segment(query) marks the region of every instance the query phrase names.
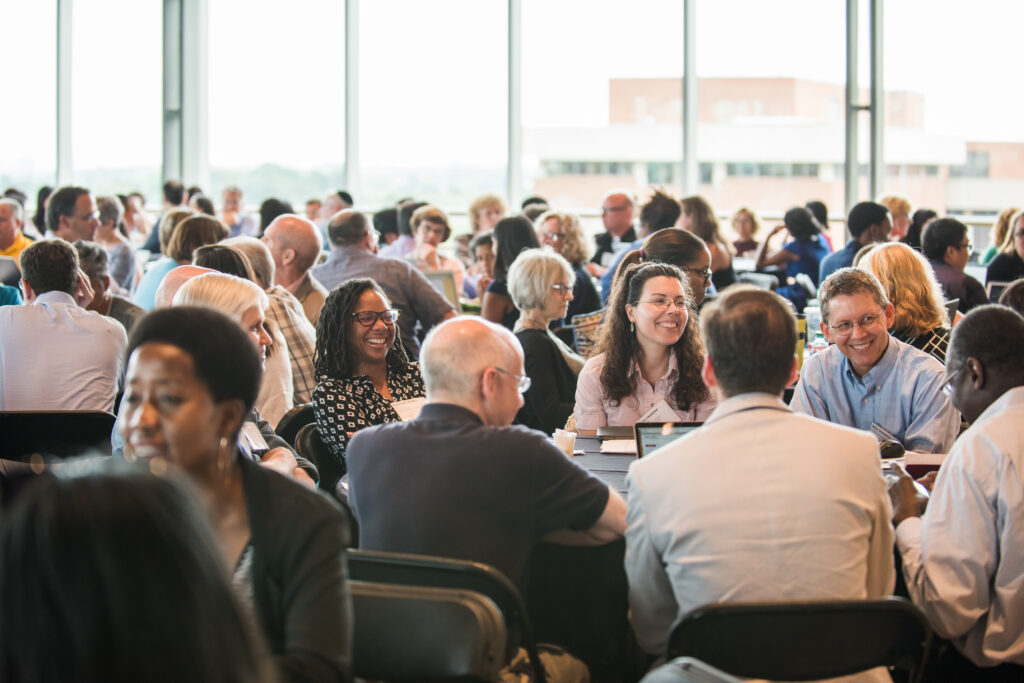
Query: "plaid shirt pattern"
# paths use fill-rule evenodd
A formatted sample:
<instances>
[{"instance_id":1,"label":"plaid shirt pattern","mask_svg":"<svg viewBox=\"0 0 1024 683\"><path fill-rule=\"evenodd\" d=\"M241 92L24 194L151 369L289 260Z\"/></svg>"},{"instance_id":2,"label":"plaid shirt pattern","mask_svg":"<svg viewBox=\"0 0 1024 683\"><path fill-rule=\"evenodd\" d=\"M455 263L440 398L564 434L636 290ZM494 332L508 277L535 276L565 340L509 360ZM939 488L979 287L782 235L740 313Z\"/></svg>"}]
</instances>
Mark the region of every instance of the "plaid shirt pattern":
<instances>
[{"instance_id":1,"label":"plaid shirt pattern","mask_svg":"<svg viewBox=\"0 0 1024 683\"><path fill-rule=\"evenodd\" d=\"M314 377L313 360L316 337L316 330L306 317L301 304L292 294L280 286L275 286L266 291L271 304L267 314L277 325L286 340L293 379L293 399L295 405L309 403L312 399L312 392L316 385Z\"/></svg>"}]
</instances>

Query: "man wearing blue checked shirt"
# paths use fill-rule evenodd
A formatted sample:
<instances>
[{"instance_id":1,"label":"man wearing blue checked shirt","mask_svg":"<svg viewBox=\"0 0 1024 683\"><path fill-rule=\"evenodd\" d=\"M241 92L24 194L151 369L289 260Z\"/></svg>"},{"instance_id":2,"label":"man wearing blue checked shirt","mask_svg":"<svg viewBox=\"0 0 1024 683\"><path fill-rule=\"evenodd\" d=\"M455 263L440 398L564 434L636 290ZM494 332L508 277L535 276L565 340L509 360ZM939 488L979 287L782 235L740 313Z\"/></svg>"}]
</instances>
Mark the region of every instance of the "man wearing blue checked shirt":
<instances>
[{"instance_id":1,"label":"man wearing blue checked shirt","mask_svg":"<svg viewBox=\"0 0 1024 683\"><path fill-rule=\"evenodd\" d=\"M856 268L843 268L830 275L821 285L819 296L822 312L821 331L833 345L810 358L804 367L791 404L794 409L831 422L873 432L880 441L897 440L909 451L921 453L947 453L952 446L960 425L959 414L942 390L944 382L944 367L931 356L893 338L887 333L893 324L894 310L875 276Z\"/></svg>"}]
</instances>

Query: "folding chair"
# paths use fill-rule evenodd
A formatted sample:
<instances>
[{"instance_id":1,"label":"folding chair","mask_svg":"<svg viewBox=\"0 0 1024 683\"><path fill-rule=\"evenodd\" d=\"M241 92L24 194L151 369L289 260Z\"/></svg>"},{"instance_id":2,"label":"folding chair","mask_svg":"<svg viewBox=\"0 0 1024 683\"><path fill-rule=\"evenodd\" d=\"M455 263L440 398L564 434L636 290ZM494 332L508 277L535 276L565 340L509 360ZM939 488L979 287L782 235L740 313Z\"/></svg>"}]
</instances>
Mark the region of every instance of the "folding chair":
<instances>
[{"instance_id":1,"label":"folding chair","mask_svg":"<svg viewBox=\"0 0 1024 683\"><path fill-rule=\"evenodd\" d=\"M495 603L479 592L442 588L349 581L353 606L353 674L360 679L392 681L436 681L445 680L496 681L504 662L504 648L507 637L504 621Z\"/></svg>"},{"instance_id":2,"label":"folding chair","mask_svg":"<svg viewBox=\"0 0 1024 683\"><path fill-rule=\"evenodd\" d=\"M111 436L117 417L104 411L15 411L0 413L0 456L13 460L24 460L35 454L65 458L86 454L111 455Z\"/></svg>"},{"instance_id":3,"label":"folding chair","mask_svg":"<svg viewBox=\"0 0 1024 683\"><path fill-rule=\"evenodd\" d=\"M544 674L532 628L523 602L516 587L498 570L486 564L447 558L364 550L348 549L346 553L350 580L380 583L425 586L476 591L493 600L503 616L508 636L506 656L511 658L521 645L526 651L538 681L546 680Z\"/></svg>"},{"instance_id":4,"label":"folding chair","mask_svg":"<svg viewBox=\"0 0 1024 683\"><path fill-rule=\"evenodd\" d=\"M723 603L702 606L687 614L670 634L667 657L691 656L738 677L796 681L822 679L851 674L880 666L895 666L910 671L909 681L917 681L932 635L923 614L906 599L890 597L874 600L807 602Z\"/></svg>"},{"instance_id":5,"label":"folding chair","mask_svg":"<svg viewBox=\"0 0 1024 683\"><path fill-rule=\"evenodd\" d=\"M691 657L680 657L651 671L639 683L741 683L740 679L719 670Z\"/></svg>"}]
</instances>

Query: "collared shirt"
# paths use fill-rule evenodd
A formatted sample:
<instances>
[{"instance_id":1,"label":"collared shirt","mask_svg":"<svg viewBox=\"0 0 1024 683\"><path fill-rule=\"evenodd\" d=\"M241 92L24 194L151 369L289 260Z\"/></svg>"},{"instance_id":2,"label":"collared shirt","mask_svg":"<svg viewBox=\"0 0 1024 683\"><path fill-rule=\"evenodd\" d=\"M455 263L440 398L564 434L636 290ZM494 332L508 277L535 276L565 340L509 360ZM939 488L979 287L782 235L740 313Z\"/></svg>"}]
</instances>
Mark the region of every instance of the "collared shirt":
<instances>
[{"instance_id":1,"label":"collared shirt","mask_svg":"<svg viewBox=\"0 0 1024 683\"><path fill-rule=\"evenodd\" d=\"M17 235L10 246L5 249L0 249L0 256L9 257L18 260L22 251L33 244L33 241L27 237L19 230Z\"/></svg>"},{"instance_id":2,"label":"collared shirt","mask_svg":"<svg viewBox=\"0 0 1024 683\"><path fill-rule=\"evenodd\" d=\"M415 240L412 236L406 235L401 235L391 243L380 247L377 254L381 257L394 258L402 258L415 251Z\"/></svg>"},{"instance_id":3,"label":"collared shirt","mask_svg":"<svg viewBox=\"0 0 1024 683\"><path fill-rule=\"evenodd\" d=\"M712 397L686 410L680 410L675 404L672 394L678 375L678 367L675 355L670 353L668 367L664 375L658 379L653 387L641 377L638 363L634 360L633 373L636 378L633 394L614 404L606 395L600 376L604 367L605 357L603 353L588 359L579 376L575 398L575 416L577 429L593 430L603 426L632 426L646 413L662 400L666 401L681 421L703 421L715 408L717 401Z\"/></svg>"},{"instance_id":4,"label":"collared shirt","mask_svg":"<svg viewBox=\"0 0 1024 683\"><path fill-rule=\"evenodd\" d=\"M1008 662L1024 665L1024 601L1020 592L1024 576L1024 391L1024 386L1009 390L989 406L956 443L940 469L925 516L905 519L896 530L896 540L903 559L904 574L910 596L939 635L953 641L966 657L981 667Z\"/></svg>"},{"instance_id":5,"label":"collared shirt","mask_svg":"<svg viewBox=\"0 0 1024 683\"><path fill-rule=\"evenodd\" d=\"M859 378L837 346L833 345L813 356L805 363L791 403L794 409L834 423L866 430L878 425L899 440L907 450L923 453L948 453L959 430L960 417L950 400L941 390L946 381L944 367L934 358L890 336L886 351L876 365Z\"/></svg>"},{"instance_id":6,"label":"collared shirt","mask_svg":"<svg viewBox=\"0 0 1024 683\"><path fill-rule=\"evenodd\" d=\"M254 236L257 234L259 225L254 215L250 213L240 213L235 224L229 226L229 237L244 236Z\"/></svg>"},{"instance_id":7,"label":"collared shirt","mask_svg":"<svg viewBox=\"0 0 1024 683\"><path fill-rule=\"evenodd\" d=\"M302 305L305 314L310 323L315 327L317 326L321 310L329 291L307 271L294 290L294 295Z\"/></svg>"},{"instance_id":8,"label":"collared shirt","mask_svg":"<svg viewBox=\"0 0 1024 683\"><path fill-rule=\"evenodd\" d=\"M380 257L360 247L341 247L333 250L326 262L312 269L312 273L327 289L332 289L343 282L352 278L367 277L375 280L388 297L393 307L401 312L397 322L405 349L413 359L419 356L419 342L415 334L415 328L418 321L424 328L429 328L440 322L446 315L454 310L450 303L432 286L423 274L406 260Z\"/></svg>"},{"instance_id":9,"label":"collared shirt","mask_svg":"<svg viewBox=\"0 0 1024 683\"><path fill-rule=\"evenodd\" d=\"M687 612L706 603L769 600L826 600L875 598L891 593L893 582L891 507L878 463L877 446L872 436L792 412L776 395L753 393L729 398L720 403L703 426L632 464L627 477L628 499L625 566L629 585L630 618L639 643L648 653L663 654L672 628ZM889 681L885 670L857 678ZM827 457L807 458L805 453L819 453Z\"/></svg>"},{"instance_id":10,"label":"collared shirt","mask_svg":"<svg viewBox=\"0 0 1024 683\"><path fill-rule=\"evenodd\" d=\"M316 339L316 330L308 320L298 300L283 287L276 285L267 290L270 305L267 312L269 316L275 323L286 341L291 370L293 386L293 400L296 405L310 402L315 384L313 361Z\"/></svg>"},{"instance_id":11,"label":"collared shirt","mask_svg":"<svg viewBox=\"0 0 1024 683\"><path fill-rule=\"evenodd\" d=\"M821 261L819 268L819 275L818 284L822 283L830 274L838 269L851 266L856 255L862 246L857 239L851 239L844 248L825 257Z\"/></svg>"},{"instance_id":12,"label":"collared shirt","mask_svg":"<svg viewBox=\"0 0 1024 683\"><path fill-rule=\"evenodd\" d=\"M68 293L52 291L39 295L28 305L0 307L0 410L111 410L120 384L123 355L127 342L125 330L117 321L79 307Z\"/></svg>"}]
</instances>

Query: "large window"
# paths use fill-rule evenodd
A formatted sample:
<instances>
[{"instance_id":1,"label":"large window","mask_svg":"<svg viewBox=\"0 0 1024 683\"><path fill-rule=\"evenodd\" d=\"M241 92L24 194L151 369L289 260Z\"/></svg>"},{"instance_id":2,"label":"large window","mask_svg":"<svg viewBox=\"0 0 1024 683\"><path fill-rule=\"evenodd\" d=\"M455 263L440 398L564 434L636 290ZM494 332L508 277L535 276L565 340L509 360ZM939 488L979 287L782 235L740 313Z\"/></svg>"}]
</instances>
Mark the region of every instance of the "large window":
<instances>
[{"instance_id":1,"label":"large window","mask_svg":"<svg viewBox=\"0 0 1024 683\"><path fill-rule=\"evenodd\" d=\"M677 196L681 187L682 134L683 4L677 0L639 0L628 5L608 0L524 0L522 61L523 193L541 195L558 207L599 211L604 195L614 189L627 189L643 202L651 186L663 187ZM592 231L600 229L600 219L591 219L586 226Z\"/></svg>"},{"instance_id":2,"label":"large window","mask_svg":"<svg viewBox=\"0 0 1024 683\"><path fill-rule=\"evenodd\" d=\"M4 101L0 117L3 140L0 158L0 191L13 186L30 195L29 203L33 204L38 186L55 184L56 168L56 5L54 0L39 0L32 2L0 2L0 24L5 35L0 41L0 64L4 65Z\"/></svg>"},{"instance_id":3,"label":"large window","mask_svg":"<svg viewBox=\"0 0 1024 683\"><path fill-rule=\"evenodd\" d=\"M1014 81L1020 66L1020 27L1024 21L1024 4L982 0L970 3L968 12L959 4L944 1L937 12L935 3L924 0L905 0L885 4L885 73L886 101L885 160L888 167L884 190L904 194L915 208L930 208L940 213L963 214L974 220L988 221L1007 206L1020 206L1024 197L1024 129L1019 118L1024 105L1024 93ZM974 232L975 251L983 251L990 239L985 229ZM914 173L921 165L934 169L934 173Z\"/></svg>"},{"instance_id":4,"label":"large window","mask_svg":"<svg viewBox=\"0 0 1024 683\"><path fill-rule=\"evenodd\" d=\"M73 5L72 40L71 160L74 183L89 187L96 195L142 191L152 203L160 198L162 93L160 79L162 59L162 7L160 3L131 0L75 0Z\"/></svg>"},{"instance_id":5,"label":"large window","mask_svg":"<svg viewBox=\"0 0 1024 683\"><path fill-rule=\"evenodd\" d=\"M211 187L205 189L219 207L224 186L231 183L242 187L247 205L256 205L270 196L290 202L299 213L305 200L342 187L344 178L345 4L334 0L291 0L284 4L253 3L246 0L216 0L209 3L208 144Z\"/></svg>"},{"instance_id":6,"label":"large window","mask_svg":"<svg viewBox=\"0 0 1024 683\"><path fill-rule=\"evenodd\" d=\"M505 0L376 0L360 3L359 52L359 115L362 198L356 198L361 205L381 206L409 196L449 208L465 210L475 196L486 193L503 194L506 181L507 135L507 8Z\"/></svg>"},{"instance_id":7,"label":"large window","mask_svg":"<svg viewBox=\"0 0 1024 683\"><path fill-rule=\"evenodd\" d=\"M758 214L779 215L810 200L824 201L833 215L844 213L845 69L845 3L814 0L789 0L783 4L733 0L728 2L697 0L697 68L699 80L698 160L712 171L702 177L698 191L709 200L718 214L729 215L744 205ZM731 227L724 223L725 232L731 235Z\"/></svg>"}]
</instances>

